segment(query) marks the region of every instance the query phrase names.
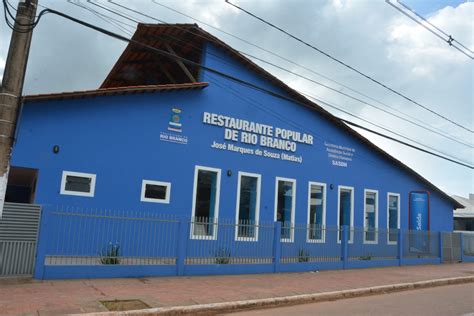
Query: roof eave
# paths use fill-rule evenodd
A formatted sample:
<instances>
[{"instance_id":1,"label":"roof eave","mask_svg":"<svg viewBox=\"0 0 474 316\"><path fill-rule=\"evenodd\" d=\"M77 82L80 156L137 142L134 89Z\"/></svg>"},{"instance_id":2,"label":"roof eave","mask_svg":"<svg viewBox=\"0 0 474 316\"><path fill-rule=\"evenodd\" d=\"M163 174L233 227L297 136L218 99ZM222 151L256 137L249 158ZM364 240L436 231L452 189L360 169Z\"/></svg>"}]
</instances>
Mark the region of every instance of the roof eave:
<instances>
[{"instance_id":1,"label":"roof eave","mask_svg":"<svg viewBox=\"0 0 474 316\"><path fill-rule=\"evenodd\" d=\"M22 100L28 102L64 99L70 99L90 97L131 94L146 93L150 93L171 91L175 91L195 89L203 89L210 84L206 82L198 82L194 83L175 84L136 86L112 88L89 90L67 92L46 94L30 95L24 96Z\"/></svg>"}]
</instances>

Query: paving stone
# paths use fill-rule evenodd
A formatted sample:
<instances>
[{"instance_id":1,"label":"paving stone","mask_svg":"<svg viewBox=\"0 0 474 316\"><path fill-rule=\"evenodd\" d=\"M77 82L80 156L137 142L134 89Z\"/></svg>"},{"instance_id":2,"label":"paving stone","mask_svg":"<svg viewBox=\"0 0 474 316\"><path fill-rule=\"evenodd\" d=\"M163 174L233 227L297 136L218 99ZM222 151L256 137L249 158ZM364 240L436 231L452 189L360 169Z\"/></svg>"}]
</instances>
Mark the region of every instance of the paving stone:
<instances>
[{"instance_id":1,"label":"paving stone","mask_svg":"<svg viewBox=\"0 0 474 316\"><path fill-rule=\"evenodd\" d=\"M474 263L394 267L330 271L322 271L318 273L295 273L219 276L173 277L130 279L101 279L48 281L22 280L18 282L0 280L0 315L37 315L37 310L42 314L56 314L60 312L104 312L103 307L98 302L105 299L139 299L154 307L162 307L203 303L217 303L255 299L278 298L295 295L320 293L322 296L326 292L358 289L372 287L375 292L379 286L425 281L446 278L473 276L474 270ZM417 287L430 286L430 282L426 282ZM400 290L410 285L399 285Z\"/></svg>"}]
</instances>

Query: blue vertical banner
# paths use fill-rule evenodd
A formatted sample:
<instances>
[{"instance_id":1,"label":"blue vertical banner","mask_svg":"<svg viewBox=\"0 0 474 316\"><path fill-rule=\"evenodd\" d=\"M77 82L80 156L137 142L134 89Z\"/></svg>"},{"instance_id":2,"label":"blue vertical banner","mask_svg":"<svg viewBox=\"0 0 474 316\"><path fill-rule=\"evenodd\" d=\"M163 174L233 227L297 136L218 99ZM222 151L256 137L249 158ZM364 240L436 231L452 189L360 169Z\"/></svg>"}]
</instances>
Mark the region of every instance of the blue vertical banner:
<instances>
[{"instance_id":1,"label":"blue vertical banner","mask_svg":"<svg viewBox=\"0 0 474 316\"><path fill-rule=\"evenodd\" d=\"M409 235L409 251L419 255L425 253L429 253L429 235L422 233L424 231L429 231L430 211L430 199L429 192L423 191L410 191L409 206L409 229L415 231L419 231L419 233L413 233Z\"/></svg>"},{"instance_id":2,"label":"blue vertical banner","mask_svg":"<svg viewBox=\"0 0 474 316\"><path fill-rule=\"evenodd\" d=\"M429 231L430 211L430 199L429 192L421 191L410 191L409 208L409 229L419 231Z\"/></svg>"}]
</instances>

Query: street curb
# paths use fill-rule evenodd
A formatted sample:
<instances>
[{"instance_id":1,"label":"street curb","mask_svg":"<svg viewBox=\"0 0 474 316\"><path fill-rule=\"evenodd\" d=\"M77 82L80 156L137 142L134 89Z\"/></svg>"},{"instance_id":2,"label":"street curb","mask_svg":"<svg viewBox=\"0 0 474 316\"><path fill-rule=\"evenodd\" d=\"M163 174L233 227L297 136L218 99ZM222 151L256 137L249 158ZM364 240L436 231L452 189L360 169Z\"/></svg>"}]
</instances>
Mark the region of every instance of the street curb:
<instances>
[{"instance_id":1,"label":"street curb","mask_svg":"<svg viewBox=\"0 0 474 316\"><path fill-rule=\"evenodd\" d=\"M318 293L297 295L272 298L236 301L206 304L186 306L163 307L139 310L115 312L105 312L81 314L91 316L109 316L116 315L127 316L131 315L135 316L140 315L164 315L168 316L173 315L200 314L212 314L229 312L233 312L241 310L266 308L327 301L371 295L388 293L407 290L426 288L440 286L474 282L474 276L447 278L415 282L386 285L355 289Z\"/></svg>"}]
</instances>

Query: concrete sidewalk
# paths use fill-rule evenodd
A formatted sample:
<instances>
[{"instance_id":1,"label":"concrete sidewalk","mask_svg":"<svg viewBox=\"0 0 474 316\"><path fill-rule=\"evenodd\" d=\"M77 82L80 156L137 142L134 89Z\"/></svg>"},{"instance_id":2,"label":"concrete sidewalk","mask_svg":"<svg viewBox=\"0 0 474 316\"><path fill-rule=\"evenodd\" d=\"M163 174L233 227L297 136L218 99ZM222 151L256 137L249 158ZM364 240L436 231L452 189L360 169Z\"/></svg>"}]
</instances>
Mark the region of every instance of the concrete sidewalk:
<instances>
[{"instance_id":1,"label":"concrete sidewalk","mask_svg":"<svg viewBox=\"0 0 474 316\"><path fill-rule=\"evenodd\" d=\"M153 307L204 304L265 298L269 298L347 290L370 287L456 277L474 276L474 263L394 267L352 270L325 271L317 273L298 273L220 276L144 278L138 279L104 279L82 280L45 281L0 279L0 315L43 315L108 311L99 301L106 300L123 300L138 299Z\"/></svg>"}]
</instances>

